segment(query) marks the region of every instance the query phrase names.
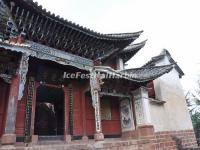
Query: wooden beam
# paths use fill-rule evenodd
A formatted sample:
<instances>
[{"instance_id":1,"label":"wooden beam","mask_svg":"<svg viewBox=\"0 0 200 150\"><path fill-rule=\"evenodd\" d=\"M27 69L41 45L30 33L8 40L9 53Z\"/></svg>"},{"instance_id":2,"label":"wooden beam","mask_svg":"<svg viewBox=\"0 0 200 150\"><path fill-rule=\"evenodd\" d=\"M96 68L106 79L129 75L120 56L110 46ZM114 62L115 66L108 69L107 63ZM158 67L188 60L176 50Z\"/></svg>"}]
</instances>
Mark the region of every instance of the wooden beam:
<instances>
[{"instance_id":1,"label":"wooden beam","mask_svg":"<svg viewBox=\"0 0 200 150\"><path fill-rule=\"evenodd\" d=\"M57 49L53 48L40 44L30 41L26 41L25 46L14 45L12 44L1 42L0 43L0 47L4 48L8 50L25 53L29 56L35 57L40 59L53 61L63 65L68 65L76 67L80 69L87 70L88 70L92 69L94 65L92 60L75 55L71 54L67 52L61 51Z\"/></svg>"},{"instance_id":2,"label":"wooden beam","mask_svg":"<svg viewBox=\"0 0 200 150\"><path fill-rule=\"evenodd\" d=\"M99 92L100 96L107 96L116 97L125 98L129 98L132 96L130 95L120 93L106 92Z\"/></svg>"}]
</instances>

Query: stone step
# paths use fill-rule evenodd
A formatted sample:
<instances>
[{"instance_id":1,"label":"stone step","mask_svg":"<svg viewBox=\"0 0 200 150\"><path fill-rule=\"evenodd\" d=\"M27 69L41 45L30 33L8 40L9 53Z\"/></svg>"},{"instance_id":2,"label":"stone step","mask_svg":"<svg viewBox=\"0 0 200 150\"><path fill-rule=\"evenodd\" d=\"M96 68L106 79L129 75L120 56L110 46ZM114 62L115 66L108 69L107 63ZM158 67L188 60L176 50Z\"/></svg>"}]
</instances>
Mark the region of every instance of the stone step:
<instances>
[{"instance_id":1,"label":"stone step","mask_svg":"<svg viewBox=\"0 0 200 150\"><path fill-rule=\"evenodd\" d=\"M64 136L62 135L58 135L60 136L38 136L38 140L41 141L49 141L60 140L64 140Z\"/></svg>"},{"instance_id":2,"label":"stone step","mask_svg":"<svg viewBox=\"0 0 200 150\"><path fill-rule=\"evenodd\" d=\"M137 150L139 149L138 142L135 140L119 140L113 139L115 140L108 139L110 140L107 140L99 142L95 142L92 140L87 143L81 143L81 141L71 141L73 142L69 144L64 142L65 141L41 141L44 143L39 143L36 145L32 145L30 144L22 146L15 146L17 147L11 146L0 146L0 150Z\"/></svg>"},{"instance_id":3,"label":"stone step","mask_svg":"<svg viewBox=\"0 0 200 150\"><path fill-rule=\"evenodd\" d=\"M85 144L79 145L81 144L50 144L48 145L37 145L21 146L13 146L9 145L5 146L0 146L0 150L94 150L95 148L94 149L92 145Z\"/></svg>"},{"instance_id":4,"label":"stone step","mask_svg":"<svg viewBox=\"0 0 200 150\"><path fill-rule=\"evenodd\" d=\"M53 141L38 141L38 143L36 144L41 145L53 145L66 144L66 142L62 140L63 141L59 140L55 140Z\"/></svg>"},{"instance_id":5,"label":"stone step","mask_svg":"<svg viewBox=\"0 0 200 150\"><path fill-rule=\"evenodd\" d=\"M65 144L64 139L64 137L62 136L38 136L38 145L54 145L58 144L56 145L61 144Z\"/></svg>"}]
</instances>

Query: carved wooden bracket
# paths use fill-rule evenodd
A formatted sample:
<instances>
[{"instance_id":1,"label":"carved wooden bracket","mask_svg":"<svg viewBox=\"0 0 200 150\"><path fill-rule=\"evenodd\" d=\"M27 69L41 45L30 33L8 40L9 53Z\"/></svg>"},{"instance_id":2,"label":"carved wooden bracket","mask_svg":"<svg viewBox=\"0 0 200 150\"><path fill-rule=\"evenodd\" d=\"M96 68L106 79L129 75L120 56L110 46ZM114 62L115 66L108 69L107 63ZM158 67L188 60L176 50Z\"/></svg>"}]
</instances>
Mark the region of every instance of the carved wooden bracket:
<instances>
[{"instance_id":1,"label":"carved wooden bracket","mask_svg":"<svg viewBox=\"0 0 200 150\"><path fill-rule=\"evenodd\" d=\"M11 82L12 76L10 75L4 74L0 74L0 78L4 80L4 82L9 83L7 84L11 84Z\"/></svg>"}]
</instances>

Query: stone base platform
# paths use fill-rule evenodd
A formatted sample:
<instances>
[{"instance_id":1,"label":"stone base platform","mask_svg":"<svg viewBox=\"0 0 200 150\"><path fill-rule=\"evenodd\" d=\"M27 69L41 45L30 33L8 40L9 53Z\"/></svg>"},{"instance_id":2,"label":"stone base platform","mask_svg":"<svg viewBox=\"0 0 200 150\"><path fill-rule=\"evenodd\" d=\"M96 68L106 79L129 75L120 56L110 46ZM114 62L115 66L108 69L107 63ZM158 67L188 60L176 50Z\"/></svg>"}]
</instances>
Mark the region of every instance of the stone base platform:
<instances>
[{"instance_id":1,"label":"stone base platform","mask_svg":"<svg viewBox=\"0 0 200 150\"><path fill-rule=\"evenodd\" d=\"M14 146L10 145L0 145L0 150L94 150L98 149L105 150L178 150L176 149L185 150L193 149L196 150L200 150L200 148L197 148L197 144L193 130L175 131L171 131L155 132L153 135L151 129L150 131L148 127L142 127L142 131L140 132L136 132L136 135L140 135L136 138L134 133L127 133L124 137L111 139L113 138L105 138L104 141L100 141L90 140L89 141L87 137L83 137L82 140L72 140L72 142L69 135L68 138L70 140L59 140L49 141L51 140L43 141L39 141L27 144L23 143L16 143ZM126 135L129 137L130 138L126 138ZM144 133L147 133L144 137ZM132 138L129 136L132 135Z\"/></svg>"},{"instance_id":2,"label":"stone base platform","mask_svg":"<svg viewBox=\"0 0 200 150\"><path fill-rule=\"evenodd\" d=\"M15 146L7 145L0 146L0 150L94 150L98 149L109 150L119 150L117 149L124 150L137 150L139 149L137 140L130 140L112 139L105 139L104 141L100 141L96 142L93 140L89 140L86 144L86 142L79 141L81 140L71 142L70 144L66 142L52 143L50 142L48 145L47 143L43 144L30 144L26 145L21 143L21 144L19 143L16 145Z\"/></svg>"}]
</instances>

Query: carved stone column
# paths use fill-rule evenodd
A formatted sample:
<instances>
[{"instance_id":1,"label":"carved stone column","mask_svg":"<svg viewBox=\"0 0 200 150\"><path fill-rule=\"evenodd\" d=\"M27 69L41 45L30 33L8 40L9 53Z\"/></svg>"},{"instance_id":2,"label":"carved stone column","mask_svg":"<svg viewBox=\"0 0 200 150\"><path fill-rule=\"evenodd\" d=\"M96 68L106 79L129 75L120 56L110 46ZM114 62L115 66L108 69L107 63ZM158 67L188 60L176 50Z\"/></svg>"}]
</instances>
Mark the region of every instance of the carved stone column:
<instances>
[{"instance_id":1,"label":"carved stone column","mask_svg":"<svg viewBox=\"0 0 200 150\"><path fill-rule=\"evenodd\" d=\"M89 73L91 73L90 82L91 91L92 101L93 106L95 110L95 126L96 132L94 136L94 138L96 141L100 141L104 140L104 136L102 132L101 118L100 105L100 95L99 97L100 86L99 77L98 79L97 75L94 70Z\"/></svg>"},{"instance_id":2,"label":"carved stone column","mask_svg":"<svg viewBox=\"0 0 200 150\"><path fill-rule=\"evenodd\" d=\"M129 138L134 137L135 133L135 128L133 116L132 102L129 98L125 98L120 101L120 112L121 124L122 134L122 138Z\"/></svg>"},{"instance_id":3,"label":"carved stone column","mask_svg":"<svg viewBox=\"0 0 200 150\"><path fill-rule=\"evenodd\" d=\"M147 136L152 135L154 134L154 130L153 126L151 122L150 105L148 97L148 92L146 88L145 87L141 87L139 88L133 92L134 100L135 109L136 119L136 125L139 137L143 136Z\"/></svg>"},{"instance_id":4,"label":"carved stone column","mask_svg":"<svg viewBox=\"0 0 200 150\"><path fill-rule=\"evenodd\" d=\"M16 115L17 108L18 96L19 79L19 75L17 75L13 77L10 85L10 88L8 100L7 112L6 119L5 130L1 140L2 145L3 144L14 144L16 141L15 129Z\"/></svg>"}]
</instances>

